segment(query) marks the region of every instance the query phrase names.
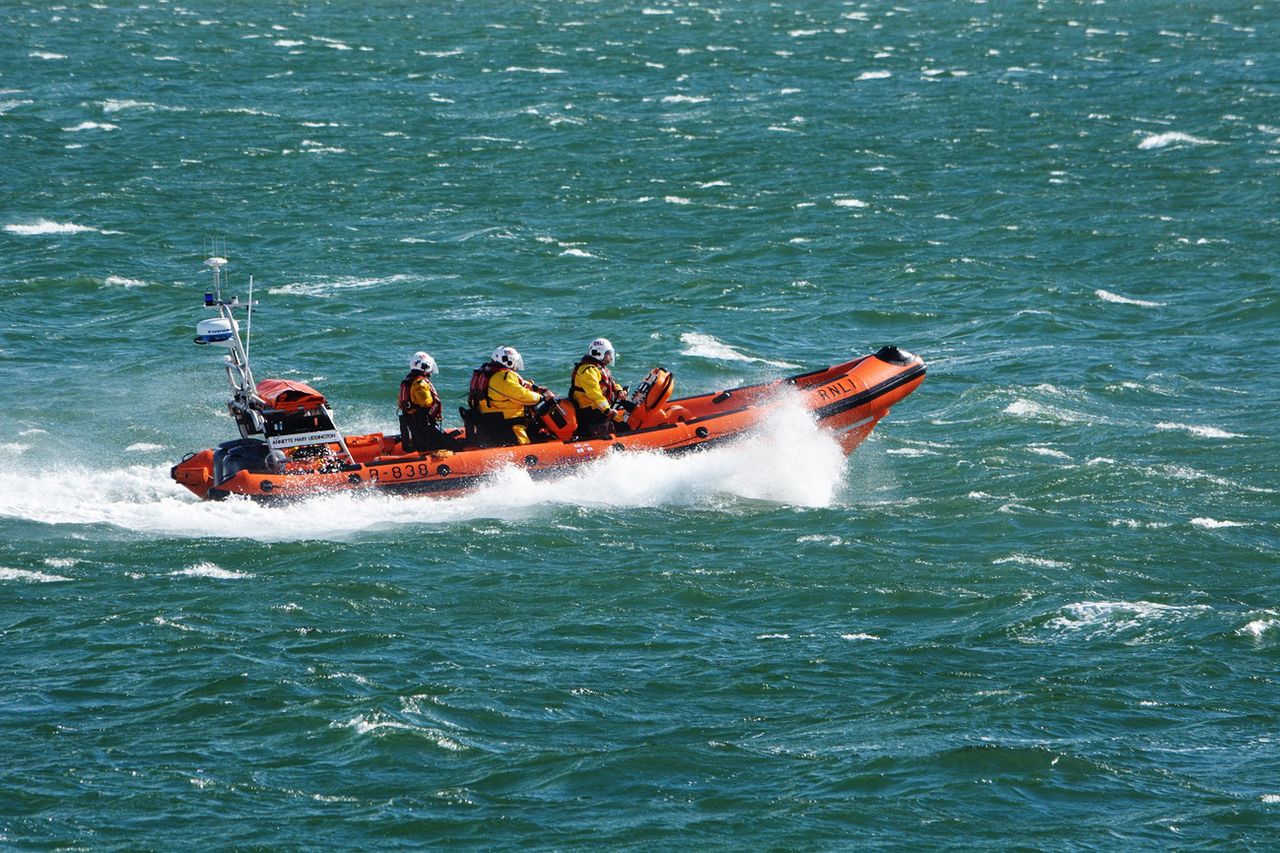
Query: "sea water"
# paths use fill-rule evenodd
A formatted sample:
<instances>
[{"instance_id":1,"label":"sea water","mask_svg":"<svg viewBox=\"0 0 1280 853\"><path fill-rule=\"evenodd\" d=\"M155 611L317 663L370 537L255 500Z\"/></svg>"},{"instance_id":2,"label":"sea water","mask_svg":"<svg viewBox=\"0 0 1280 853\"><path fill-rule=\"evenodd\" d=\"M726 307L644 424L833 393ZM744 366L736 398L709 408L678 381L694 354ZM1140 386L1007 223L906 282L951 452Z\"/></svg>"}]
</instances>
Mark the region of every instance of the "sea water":
<instances>
[{"instance_id":1,"label":"sea water","mask_svg":"<svg viewBox=\"0 0 1280 853\"><path fill-rule=\"evenodd\" d=\"M1280 311L1280 16L1269 2L803 3L120 3L107 0L0 7L0 833L12 848L174 848L197 840L230 847L375 849L449 843L488 848L1271 847L1280 831L1280 464L1276 463ZM473 367L502 343L522 350L530 377L561 392L587 341L605 334L619 347L618 377L632 385L654 364L673 370L679 396L775 378L898 344L925 357L930 376L849 459L795 407L742 443L680 458L622 455L556 482L503 470L475 493L442 500L344 494L277 507L198 501L167 476L183 455L233 437L218 351L191 345L214 251L229 258L227 292L257 299L251 346L256 374L306 381L328 395L346 431L394 430L395 390L413 350L432 352L451 424Z\"/></svg>"}]
</instances>

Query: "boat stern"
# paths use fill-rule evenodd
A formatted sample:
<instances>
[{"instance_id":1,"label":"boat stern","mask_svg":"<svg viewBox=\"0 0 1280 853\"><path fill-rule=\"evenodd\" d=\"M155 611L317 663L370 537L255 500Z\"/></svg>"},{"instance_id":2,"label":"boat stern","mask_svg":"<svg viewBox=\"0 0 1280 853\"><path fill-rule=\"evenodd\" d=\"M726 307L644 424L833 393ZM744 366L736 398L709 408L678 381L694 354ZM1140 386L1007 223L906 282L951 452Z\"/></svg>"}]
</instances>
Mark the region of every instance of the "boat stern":
<instances>
[{"instance_id":1,"label":"boat stern","mask_svg":"<svg viewBox=\"0 0 1280 853\"><path fill-rule=\"evenodd\" d=\"M174 481L187 488L202 499L208 499L209 491L213 486L214 454L212 449L206 449L196 453L189 454L180 462L171 468L170 474Z\"/></svg>"}]
</instances>

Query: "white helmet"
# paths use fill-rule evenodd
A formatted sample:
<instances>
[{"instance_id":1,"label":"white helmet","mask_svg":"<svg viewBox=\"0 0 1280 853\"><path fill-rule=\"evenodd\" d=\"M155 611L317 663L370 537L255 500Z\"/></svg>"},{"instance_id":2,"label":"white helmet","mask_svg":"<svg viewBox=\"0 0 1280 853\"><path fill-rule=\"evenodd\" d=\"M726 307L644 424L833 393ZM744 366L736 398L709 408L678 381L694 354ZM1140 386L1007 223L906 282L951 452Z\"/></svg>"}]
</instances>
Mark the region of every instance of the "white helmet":
<instances>
[{"instance_id":1,"label":"white helmet","mask_svg":"<svg viewBox=\"0 0 1280 853\"><path fill-rule=\"evenodd\" d=\"M597 338L590 343L588 348L587 355L597 360L606 365L616 360L616 355L615 350L611 342L605 338Z\"/></svg>"},{"instance_id":2,"label":"white helmet","mask_svg":"<svg viewBox=\"0 0 1280 853\"><path fill-rule=\"evenodd\" d=\"M508 346L501 346L494 350L491 356L491 360L515 371L524 371L524 364L522 356L515 348Z\"/></svg>"},{"instance_id":3,"label":"white helmet","mask_svg":"<svg viewBox=\"0 0 1280 853\"><path fill-rule=\"evenodd\" d=\"M428 377L433 376L437 370L437 366L435 360L429 354L424 351L418 351L412 355L409 361L410 369L423 371Z\"/></svg>"}]
</instances>

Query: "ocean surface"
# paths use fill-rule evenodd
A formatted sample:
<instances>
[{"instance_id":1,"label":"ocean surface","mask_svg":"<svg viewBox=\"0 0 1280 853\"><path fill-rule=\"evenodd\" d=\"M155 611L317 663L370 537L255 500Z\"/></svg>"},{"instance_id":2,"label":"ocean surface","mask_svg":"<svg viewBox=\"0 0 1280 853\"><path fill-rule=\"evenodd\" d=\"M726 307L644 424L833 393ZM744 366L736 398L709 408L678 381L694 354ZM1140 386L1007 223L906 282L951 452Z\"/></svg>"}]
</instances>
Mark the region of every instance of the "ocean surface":
<instances>
[{"instance_id":1,"label":"ocean surface","mask_svg":"<svg viewBox=\"0 0 1280 853\"><path fill-rule=\"evenodd\" d=\"M0 8L0 847L16 849L387 849L441 845L501 849L1274 849L1280 831L1280 6L1273 0L1050 2L379 2L6 2ZM347 431L394 430L394 394L414 349L432 352L453 424L472 368L500 343L520 348L530 377L559 389L592 337L612 338L624 383L665 364L687 394L791 374L896 344L924 356L930 376L849 459L798 411L737 445L677 459L626 456L553 483L505 471L476 493L444 500L335 495L278 508L198 501L167 476L183 455L234 437L217 354L191 345L213 251L229 258L230 292L259 299L251 346L257 375L306 380L327 394Z\"/></svg>"}]
</instances>

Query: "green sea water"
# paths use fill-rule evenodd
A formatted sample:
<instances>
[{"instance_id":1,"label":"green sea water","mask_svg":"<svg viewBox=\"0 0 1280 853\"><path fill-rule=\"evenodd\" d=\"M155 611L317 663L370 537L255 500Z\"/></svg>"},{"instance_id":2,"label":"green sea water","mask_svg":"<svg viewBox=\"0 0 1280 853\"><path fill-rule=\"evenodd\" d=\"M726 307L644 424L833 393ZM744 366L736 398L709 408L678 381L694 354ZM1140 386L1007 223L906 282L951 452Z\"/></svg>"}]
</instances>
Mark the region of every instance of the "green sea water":
<instances>
[{"instance_id":1,"label":"green sea water","mask_svg":"<svg viewBox=\"0 0 1280 853\"><path fill-rule=\"evenodd\" d=\"M17 849L384 849L451 845L502 849L1273 848L1280 833L1280 418L1280 4L1261 2L708 2L40 3L0 3L0 846ZM327 394L347 431L394 430L395 388L414 349L434 354L448 413L463 401L470 370L499 343L520 347L530 377L559 389L589 339L610 336L626 383L661 363L690 394L822 367L894 343L924 356L930 376L849 459L799 412L789 412L743 443L677 459L625 456L553 483L508 470L475 493L445 500L332 495L281 507L199 502L167 477L182 455L234 437L217 357L192 345L211 247L230 259L231 291L260 300L251 343L257 375L306 380Z\"/></svg>"}]
</instances>

